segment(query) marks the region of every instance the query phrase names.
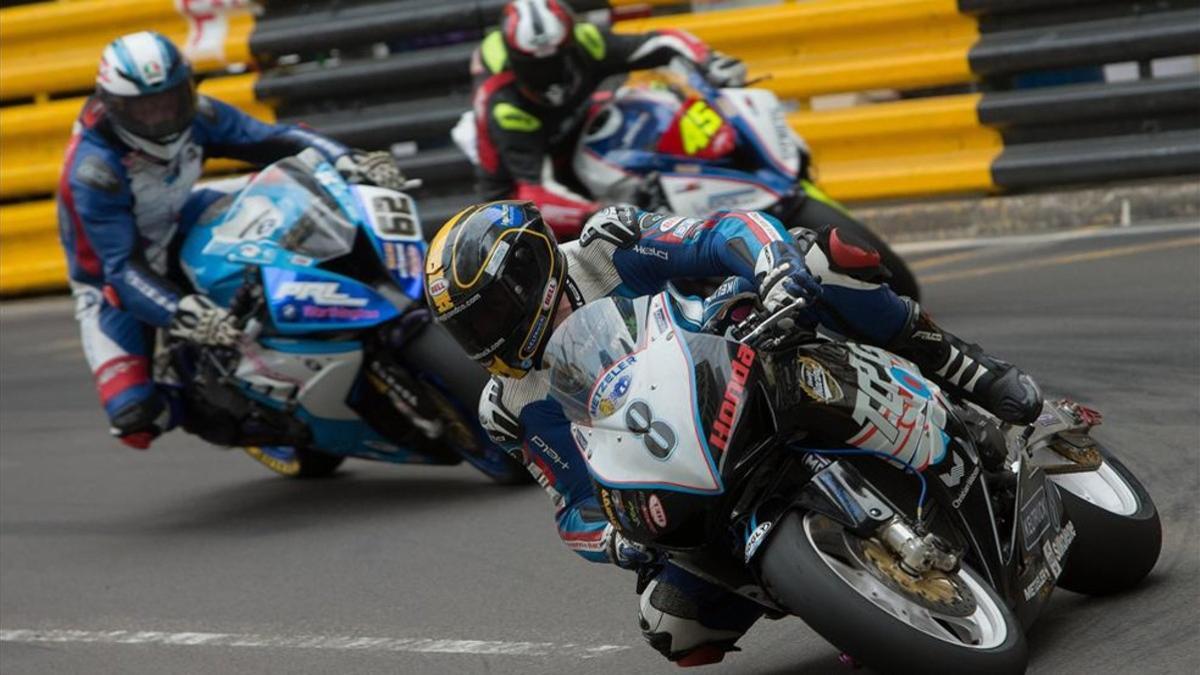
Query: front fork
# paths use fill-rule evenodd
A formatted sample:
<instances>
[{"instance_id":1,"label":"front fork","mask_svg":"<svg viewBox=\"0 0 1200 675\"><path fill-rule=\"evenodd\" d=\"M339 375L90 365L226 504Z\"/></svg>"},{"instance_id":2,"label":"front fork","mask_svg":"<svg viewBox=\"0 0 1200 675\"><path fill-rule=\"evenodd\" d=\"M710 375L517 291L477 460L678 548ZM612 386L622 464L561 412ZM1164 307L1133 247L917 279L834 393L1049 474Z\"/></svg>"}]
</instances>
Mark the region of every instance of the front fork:
<instances>
[{"instance_id":1,"label":"front fork","mask_svg":"<svg viewBox=\"0 0 1200 675\"><path fill-rule=\"evenodd\" d=\"M822 514L838 522L863 539L878 539L895 555L900 567L914 578L935 569L944 572L956 572L961 561L961 553L941 537L914 524L873 489L852 466L843 462L831 461L817 454L805 453L800 458L801 466L811 475L791 500L766 499L753 507L742 521L744 532L743 554L746 563L750 562L768 537L774 524L790 511L797 508Z\"/></svg>"}]
</instances>

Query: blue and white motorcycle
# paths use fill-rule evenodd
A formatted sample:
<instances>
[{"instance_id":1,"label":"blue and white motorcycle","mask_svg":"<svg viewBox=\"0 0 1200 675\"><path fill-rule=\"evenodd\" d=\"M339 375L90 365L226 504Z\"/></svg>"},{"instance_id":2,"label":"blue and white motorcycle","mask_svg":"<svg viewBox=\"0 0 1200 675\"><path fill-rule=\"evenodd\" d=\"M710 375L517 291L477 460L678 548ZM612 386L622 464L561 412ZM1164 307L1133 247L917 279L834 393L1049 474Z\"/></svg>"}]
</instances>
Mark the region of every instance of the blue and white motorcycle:
<instances>
[{"instance_id":1,"label":"blue and white motorcycle","mask_svg":"<svg viewBox=\"0 0 1200 675\"><path fill-rule=\"evenodd\" d=\"M454 464L465 461L501 483L525 482L529 472L489 440L477 421L476 406L487 376L434 322L424 306L422 275L425 249L415 203L407 194L377 187L348 184L318 153L307 151L264 168L242 189L217 201L181 244L181 268L194 287L237 315L246 335L236 349L206 347L170 340L163 351L181 382L188 411L186 429L217 445L239 446L271 469L289 476L312 477L332 474L347 456L395 463Z\"/></svg>"},{"instance_id":2,"label":"blue and white motorcycle","mask_svg":"<svg viewBox=\"0 0 1200 675\"><path fill-rule=\"evenodd\" d=\"M642 75L636 75L614 92L597 94L587 116L571 162L574 178L598 201L636 203L649 210L664 210L683 215L701 215L723 210L759 210L773 214L789 228L802 227L818 231L831 226L875 248L890 273L889 284L896 292L918 299L920 287L908 266L882 239L816 186L810 178L810 158L806 144L789 126L776 94L761 88L716 88L686 63L680 63Z\"/></svg>"}]
</instances>

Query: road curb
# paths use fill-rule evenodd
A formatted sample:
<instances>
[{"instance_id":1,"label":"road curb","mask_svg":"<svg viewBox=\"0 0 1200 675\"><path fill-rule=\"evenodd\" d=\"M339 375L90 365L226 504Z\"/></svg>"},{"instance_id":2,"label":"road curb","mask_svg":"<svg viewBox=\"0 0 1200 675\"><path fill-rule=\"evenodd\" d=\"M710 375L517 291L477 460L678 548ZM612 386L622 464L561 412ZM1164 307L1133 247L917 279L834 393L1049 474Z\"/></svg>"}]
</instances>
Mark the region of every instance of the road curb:
<instances>
[{"instance_id":1,"label":"road curb","mask_svg":"<svg viewBox=\"0 0 1200 675\"><path fill-rule=\"evenodd\" d=\"M1000 236L1060 231L1092 226L1109 226L1141 222L1184 219L1200 216L1200 177L1190 176L1185 178L1028 194L855 207L854 214L891 243Z\"/></svg>"}]
</instances>

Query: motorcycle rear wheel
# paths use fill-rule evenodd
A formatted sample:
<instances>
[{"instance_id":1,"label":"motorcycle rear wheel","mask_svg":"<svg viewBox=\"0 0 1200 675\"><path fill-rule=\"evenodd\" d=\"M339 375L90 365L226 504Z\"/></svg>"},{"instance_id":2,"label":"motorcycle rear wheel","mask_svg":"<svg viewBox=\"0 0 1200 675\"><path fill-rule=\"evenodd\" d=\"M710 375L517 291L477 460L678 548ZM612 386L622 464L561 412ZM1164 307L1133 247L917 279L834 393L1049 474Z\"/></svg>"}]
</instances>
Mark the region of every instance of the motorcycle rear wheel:
<instances>
[{"instance_id":1,"label":"motorcycle rear wheel","mask_svg":"<svg viewBox=\"0 0 1200 675\"><path fill-rule=\"evenodd\" d=\"M1077 533L1056 586L1069 591L1090 595L1107 595L1130 589L1144 579L1154 567L1161 551L1162 531L1159 515L1151 498L1136 476L1109 451L1099 446L1104 462L1096 471L1050 475Z\"/></svg>"},{"instance_id":2,"label":"motorcycle rear wheel","mask_svg":"<svg viewBox=\"0 0 1200 675\"><path fill-rule=\"evenodd\" d=\"M767 590L778 603L803 620L829 642L872 669L887 673L918 673L951 672L1003 674L1024 672L1028 659L1027 645L1020 624L983 577L964 565L956 574L920 578L910 591L870 567L873 556L861 554L874 545L846 531L842 525L820 514L792 512L776 525L761 559L761 574Z\"/></svg>"}]
</instances>

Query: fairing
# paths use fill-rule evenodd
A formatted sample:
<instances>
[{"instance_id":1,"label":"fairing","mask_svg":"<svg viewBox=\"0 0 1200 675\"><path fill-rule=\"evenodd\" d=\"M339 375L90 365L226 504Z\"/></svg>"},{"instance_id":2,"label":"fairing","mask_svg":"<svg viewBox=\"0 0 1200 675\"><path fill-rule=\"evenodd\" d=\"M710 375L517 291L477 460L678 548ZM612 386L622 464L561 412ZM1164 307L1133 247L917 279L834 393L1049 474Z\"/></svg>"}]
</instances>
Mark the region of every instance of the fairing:
<instances>
[{"instance_id":1,"label":"fairing","mask_svg":"<svg viewBox=\"0 0 1200 675\"><path fill-rule=\"evenodd\" d=\"M722 511L712 501L724 499L725 488L720 465L748 405L746 396L755 356L754 351L714 336L686 332L677 322L669 295L635 299L612 298L594 302L575 312L552 336L545 357L551 372L551 393L573 423L573 437L586 460L608 518L631 538L669 548L690 548L704 545Z\"/></svg>"},{"instance_id":2,"label":"fairing","mask_svg":"<svg viewBox=\"0 0 1200 675\"><path fill-rule=\"evenodd\" d=\"M227 207L189 232L181 251L182 267L197 290L227 307L248 278L261 281L269 324L257 342L243 346L234 374L242 393L259 403L292 414L310 429L313 445L323 451L395 462L432 462L436 460L393 443L367 425L353 409L365 354L360 332L392 319L422 297L424 246L415 205L407 195L382 188L348 185L331 165L317 154L306 152L267 167L234 196Z\"/></svg>"}]
</instances>

